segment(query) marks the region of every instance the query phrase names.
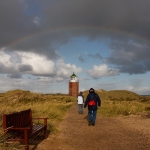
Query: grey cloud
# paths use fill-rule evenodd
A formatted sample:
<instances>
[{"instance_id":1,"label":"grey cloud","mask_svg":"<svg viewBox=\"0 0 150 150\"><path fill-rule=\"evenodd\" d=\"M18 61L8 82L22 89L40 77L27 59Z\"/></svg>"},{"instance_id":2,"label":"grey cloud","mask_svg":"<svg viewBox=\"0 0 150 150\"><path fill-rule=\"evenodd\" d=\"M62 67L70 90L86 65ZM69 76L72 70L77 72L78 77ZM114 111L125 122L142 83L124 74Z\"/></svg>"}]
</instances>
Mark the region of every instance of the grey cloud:
<instances>
[{"instance_id":1,"label":"grey cloud","mask_svg":"<svg viewBox=\"0 0 150 150\"><path fill-rule=\"evenodd\" d=\"M133 41L130 43L126 43L120 42L120 44L118 44L119 42L117 44L115 43L111 43L110 48L112 49L111 54L111 55L107 60L108 63L116 65L120 70L120 72L124 73L137 74L144 73L148 71L150 71L150 49L148 45L144 45L136 44L137 43Z\"/></svg>"},{"instance_id":2,"label":"grey cloud","mask_svg":"<svg viewBox=\"0 0 150 150\"><path fill-rule=\"evenodd\" d=\"M37 4L34 6L29 0L25 1L16 0L10 1L4 0L0 0L0 7L0 47L7 47L9 51L13 50L26 51L31 51L46 56L50 59L56 59L60 58L60 57L56 50L62 45L66 43L73 37L85 36L89 38L89 40L99 39L103 38L108 39L109 42L112 42L110 46L112 51L111 55L107 60L110 64L119 65L120 72L131 73L129 74L138 73L143 73L150 70L149 66L150 62L149 56L150 50L150 45L147 44L147 47L144 47L144 43L142 43L143 47L139 47L133 44L127 44L133 37L140 37L144 39L150 40L150 16L149 18L150 11L149 7L150 5L150 1L132 0L129 1L125 0L78 0L73 1L67 0L57 0L53 1L45 0L39 0L32 2ZM91 57L102 59L100 55L96 54L97 55L91 55ZM38 26L34 21L35 17L39 18ZM78 60L83 61L83 57L80 57ZM31 11L27 13L27 7ZM71 29L69 30L62 30L64 29ZM141 67L138 72L139 66ZM124 34L118 34L119 32ZM59 32L56 30L58 28Z\"/></svg>"},{"instance_id":3,"label":"grey cloud","mask_svg":"<svg viewBox=\"0 0 150 150\"><path fill-rule=\"evenodd\" d=\"M78 58L80 62L85 62L85 60L83 56L81 55L80 54Z\"/></svg>"},{"instance_id":4,"label":"grey cloud","mask_svg":"<svg viewBox=\"0 0 150 150\"><path fill-rule=\"evenodd\" d=\"M112 0L114 1L106 0L75 0L77 1L63 0L61 1L57 0L54 2L45 0L37 1L38 5L42 7L38 11L37 8L32 8L34 16L27 13L24 7L20 4L18 0L14 0L12 3L4 0L0 0L0 19L1 23L0 27L1 31L1 39L3 44L9 43L14 39L18 39L27 35L31 35L37 33L45 31L52 31L57 28L76 27L84 27L85 30L72 32L71 34L79 36L80 35L86 35L90 37L101 36L101 37L105 36L114 38L114 35L108 35L102 32L101 35L98 32L86 30L87 27L95 27L109 29L117 31L121 31L135 35L141 36L142 37L149 38L150 26L149 27L150 21L149 16L150 12L149 5L150 5L150 1L132 0L128 1L124 0ZM54 39L60 44L65 40L68 40L68 36L65 36L70 33L67 31L64 33L54 35ZM40 10L41 17L40 19L42 23L38 28L33 22L35 15L39 15ZM51 38L42 38L44 40L38 39L35 44L33 39L30 40L33 41L32 47L41 44L45 41L47 42L53 39ZM30 1L23 2L30 7Z\"/></svg>"},{"instance_id":5,"label":"grey cloud","mask_svg":"<svg viewBox=\"0 0 150 150\"><path fill-rule=\"evenodd\" d=\"M120 72L124 73L137 74L141 74L146 72L147 71L145 67L141 64L131 64L131 67L129 64L128 66L126 65L118 67L120 71Z\"/></svg>"},{"instance_id":6,"label":"grey cloud","mask_svg":"<svg viewBox=\"0 0 150 150\"><path fill-rule=\"evenodd\" d=\"M88 56L93 58L97 58L101 60L104 58L98 53L96 54L88 54Z\"/></svg>"},{"instance_id":7,"label":"grey cloud","mask_svg":"<svg viewBox=\"0 0 150 150\"><path fill-rule=\"evenodd\" d=\"M0 45L2 47L6 45L7 45L13 41L17 40L24 36L26 36L31 33L37 31L35 26L32 21L32 17L26 15L24 11L26 9L20 4L19 0L8 1L2 0L0 2L0 34L1 32L0 39L1 42Z\"/></svg>"},{"instance_id":8,"label":"grey cloud","mask_svg":"<svg viewBox=\"0 0 150 150\"><path fill-rule=\"evenodd\" d=\"M136 0L137 1L132 0L128 1L122 0L112 0L114 1L106 0L81 0L83 1L78 0L74 1L65 0L61 1L57 1L51 5L47 5L47 7L44 11L44 15L47 15L47 25L53 28L66 27L73 27L75 26L80 27L82 26L86 28L87 27L97 27L115 30L121 30L125 32L129 32L133 34L149 38L149 36L150 26L149 28L150 21L149 17L150 11L149 9L150 1L146 1Z\"/></svg>"},{"instance_id":9,"label":"grey cloud","mask_svg":"<svg viewBox=\"0 0 150 150\"><path fill-rule=\"evenodd\" d=\"M36 34L43 32L44 29L45 31L45 27L37 26L36 25L33 21L35 17L31 15L27 14L25 6L29 3L31 2L29 1L24 1L23 5L19 0L14 0L13 2L9 1L1 0L0 3L0 34L0 47L7 47L8 52L9 51L15 50L24 51L32 51L39 54L44 55L51 59L55 59L60 58L60 57L55 50L51 43L54 36L51 35L50 37L46 36L37 36L36 38Z\"/></svg>"},{"instance_id":10,"label":"grey cloud","mask_svg":"<svg viewBox=\"0 0 150 150\"><path fill-rule=\"evenodd\" d=\"M18 68L20 72L24 72L31 71L33 70L32 66L28 65L20 65Z\"/></svg>"},{"instance_id":11,"label":"grey cloud","mask_svg":"<svg viewBox=\"0 0 150 150\"><path fill-rule=\"evenodd\" d=\"M88 52L88 54L83 56L81 55L78 56L78 58L80 62L84 62L90 58L94 59L98 59L102 61L104 61L106 59L103 57L98 53L94 54L89 54Z\"/></svg>"},{"instance_id":12,"label":"grey cloud","mask_svg":"<svg viewBox=\"0 0 150 150\"><path fill-rule=\"evenodd\" d=\"M54 78L55 77L58 75L54 72L55 73L44 74L40 73L42 74L32 73L32 75L37 76L50 77Z\"/></svg>"},{"instance_id":13,"label":"grey cloud","mask_svg":"<svg viewBox=\"0 0 150 150\"><path fill-rule=\"evenodd\" d=\"M19 74L8 74L7 77L11 78L15 78L18 79L23 77Z\"/></svg>"},{"instance_id":14,"label":"grey cloud","mask_svg":"<svg viewBox=\"0 0 150 150\"><path fill-rule=\"evenodd\" d=\"M15 70L17 69L7 66L6 66L2 63L0 61L0 73L3 74L8 74L6 73L11 74L12 72L12 74L19 71Z\"/></svg>"},{"instance_id":15,"label":"grey cloud","mask_svg":"<svg viewBox=\"0 0 150 150\"><path fill-rule=\"evenodd\" d=\"M60 56L56 51L59 46L65 43L66 43L66 42L65 38L61 36L56 34L42 33L43 34L36 35L32 35L29 37L24 39L16 44L12 46L7 50L9 50L13 49L16 50L16 49L20 51L31 51L35 53L39 53L38 54L47 56L48 58L53 60L56 59L60 58Z\"/></svg>"}]
</instances>

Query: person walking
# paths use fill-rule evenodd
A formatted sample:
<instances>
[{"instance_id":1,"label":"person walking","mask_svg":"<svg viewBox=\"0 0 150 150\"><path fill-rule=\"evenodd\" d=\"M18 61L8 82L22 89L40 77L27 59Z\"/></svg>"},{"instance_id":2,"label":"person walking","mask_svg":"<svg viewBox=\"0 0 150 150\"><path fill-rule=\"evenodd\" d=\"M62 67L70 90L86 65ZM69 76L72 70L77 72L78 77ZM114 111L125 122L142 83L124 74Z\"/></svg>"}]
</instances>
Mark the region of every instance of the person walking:
<instances>
[{"instance_id":1,"label":"person walking","mask_svg":"<svg viewBox=\"0 0 150 150\"><path fill-rule=\"evenodd\" d=\"M85 109L88 104L88 113L89 125L90 125L94 126L95 124L97 112L98 107L102 106L101 105L101 100L97 93L96 94L93 88L90 88L89 93L87 96L84 106Z\"/></svg>"},{"instance_id":2,"label":"person walking","mask_svg":"<svg viewBox=\"0 0 150 150\"><path fill-rule=\"evenodd\" d=\"M82 94L84 93L81 91L78 96L77 100L78 104L78 110L79 114L83 114L83 108L84 100L84 96Z\"/></svg>"}]
</instances>

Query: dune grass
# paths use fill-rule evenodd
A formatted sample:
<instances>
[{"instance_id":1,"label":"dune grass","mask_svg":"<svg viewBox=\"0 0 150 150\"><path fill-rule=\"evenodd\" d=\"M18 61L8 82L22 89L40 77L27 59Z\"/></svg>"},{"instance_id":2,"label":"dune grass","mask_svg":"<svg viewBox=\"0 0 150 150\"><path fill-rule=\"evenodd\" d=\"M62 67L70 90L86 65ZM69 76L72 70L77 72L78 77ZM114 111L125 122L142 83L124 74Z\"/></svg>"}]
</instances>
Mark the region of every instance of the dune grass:
<instances>
[{"instance_id":1,"label":"dune grass","mask_svg":"<svg viewBox=\"0 0 150 150\"><path fill-rule=\"evenodd\" d=\"M127 116L133 114L138 114L138 113L147 111L146 108L150 108L150 102L146 102L144 103L136 100L130 101L116 101L108 100L104 100L103 102L102 100L102 105L100 109L98 109L98 113L103 116L108 117L122 116Z\"/></svg>"},{"instance_id":2,"label":"dune grass","mask_svg":"<svg viewBox=\"0 0 150 150\"><path fill-rule=\"evenodd\" d=\"M14 90L16 91L9 92L4 94L0 96L0 103L1 107L0 112L1 117L0 119L0 123L2 126L2 116L3 114L7 114L24 110L31 108L33 117L45 117L49 118L47 123L48 127L48 133L53 134L57 133L58 131L58 126L59 124L63 119L67 111L73 104L76 100L76 98L71 96L65 95L54 95L46 94L48 95L32 93L28 91ZM0 150L2 149L5 150L11 150L15 149L17 150L18 145L12 145L8 147L7 147L3 144L4 140L4 133L1 125L0 130ZM36 123L38 122L33 122Z\"/></svg>"},{"instance_id":3,"label":"dune grass","mask_svg":"<svg viewBox=\"0 0 150 150\"><path fill-rule=\"evenodd\" d=\"M48 130L51 132L57 130L57 126L58 122L62 121L63 118L66 112L72 105L76 100L76 98L75 97L67 96L60 96L44 95L44 98L39 100L35 99L36 98L31 97L31 99L27 98L17 100L16 99L14 103L13 99L10 103L7 101L2 101L0 102L1 106L0 112L1 116L5 113L6 114L16 112L23 110L29 109L30 108L32 109L33 117L45 117L49 118L48 121Z\"/></svg>"},{"instance_id":4,"label":"dune grass","mask_svg":"<svg viewBox=\"0 0 150 150\"><path fill-rule=\"evenodd\" d=\"M0 112L1 117L0 119L0 123L2 126L2 116L4 113L7 114L24 110L31 108L32 109L33 117L45 117L49 118L48 121L48 131L51 135L52 134L58 133L58 127L60 123L63 119L67 111L76 101L76 97L69 96L64 94L46 94L34 93L27 91L16 90L12 91L9 91L5 93L1 93L0 96L0 103L1 107ZM126 91L111 91L109 92L102 90L98 91L96 91L101 98L102 104L101 108L99 109L98 110L98 114L105 117L113 117L122 115L125 116L132 114L138 114L139 112L150 111L150 98L141 97L137 94ZM1 125L0 130L0 149L6 150L10 150L17 149L18 144L12 147L6 147L3 143L4 141L3 130ZM86 98L88 91L84 91L84 97Z\"/></svg>"},{"instance_id":5,"label":"dune grass","mask_svg":"<svg viewBox=\"0 0 150 150\"><path fill-rule=\"evenodd\" d=\"M121 116L119 115L126 116L132 114L137 114L143 112L150 111L150 97L142 96L139 95L133 92L128 91L124 90L116 90L110 91L100 90L96 90L96 93L100 96L102 103L102 105L100 109L98 109L98 113L102 116L109 117ZM89 91L85 91L84 93L84 97L86 98Z\"/></svg>"}]
</instances>

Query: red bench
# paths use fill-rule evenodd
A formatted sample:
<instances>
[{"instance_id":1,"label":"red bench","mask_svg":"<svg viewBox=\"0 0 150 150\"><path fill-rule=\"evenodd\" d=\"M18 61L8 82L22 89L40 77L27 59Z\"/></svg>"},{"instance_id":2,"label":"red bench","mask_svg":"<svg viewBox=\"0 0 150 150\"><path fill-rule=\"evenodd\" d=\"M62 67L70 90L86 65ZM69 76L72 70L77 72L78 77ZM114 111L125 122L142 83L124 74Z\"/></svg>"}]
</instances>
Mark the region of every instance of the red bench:
<instances>
[{"instance_id":1,"label":"red bench","mask_svg":"<svg viewBox=\"0 0 150 150\"><path fill-rule=\"evenodd\" d=\"M29 139L41 132L42 132L43 130L44 138L47 138L47 119L49 118L32 118L32 113L31 109L30 109L22 111L18 112L17 112L10 114L4 114L3 117L3 127L5 135L6 141L19 141L24 143L25 145L25 150L29 150ZM43 124L33 124L33 120L36 120L34 119L39 120L43 119Z\"/></svg>"}]
</instances>

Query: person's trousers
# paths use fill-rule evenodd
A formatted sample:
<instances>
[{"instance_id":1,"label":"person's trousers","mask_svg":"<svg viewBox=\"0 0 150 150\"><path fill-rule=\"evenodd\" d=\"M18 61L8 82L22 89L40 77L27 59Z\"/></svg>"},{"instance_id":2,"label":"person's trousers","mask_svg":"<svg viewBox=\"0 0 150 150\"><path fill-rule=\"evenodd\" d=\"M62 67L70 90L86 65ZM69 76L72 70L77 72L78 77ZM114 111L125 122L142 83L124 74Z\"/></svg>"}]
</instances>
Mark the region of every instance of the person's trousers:
<instances>
[{"instance_id":1,"label":"person's trousers","mask_svg":"<svg viewBox=\"0 0 150 150\"><path fill-rule=\"evenodd\" d=\"M79 114L83 114L83 104L78 104L78 110Z\"/></svg>"},{"instance_id":2,"label":"person's trousers","mask_svg":"<svg viewBox=\"0 0 150 150\"><path fill-rule=\"evenodd\" d=\"M88 115L89 121L95 124L97 112L97 110L88 110Z\"/></svg>"}]
</instances>

